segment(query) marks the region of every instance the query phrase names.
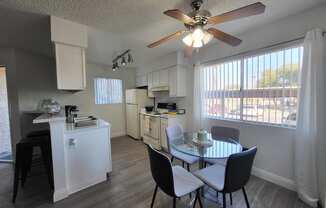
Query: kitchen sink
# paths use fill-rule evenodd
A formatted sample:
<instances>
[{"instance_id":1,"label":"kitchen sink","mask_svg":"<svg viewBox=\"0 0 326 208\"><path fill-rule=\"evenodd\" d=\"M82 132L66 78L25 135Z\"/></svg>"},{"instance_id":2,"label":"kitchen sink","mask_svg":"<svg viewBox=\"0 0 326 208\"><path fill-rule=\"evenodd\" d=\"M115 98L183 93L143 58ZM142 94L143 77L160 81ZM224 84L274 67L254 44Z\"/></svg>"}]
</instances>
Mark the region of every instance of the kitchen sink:
<instances>
[{"instance_id":1,"label":"kitchen sink","mask_svg":"<svg viewBox=\"0 0 326 208\"><path fill-rule=\"evenodd\" d=\"M97 124L97 119L93 117L88 117L87 119L83 118L84 119L80 119L76 118L74 122L74 126L77 127L81 127L96 126Z\"/></svg>"}]
</instances>

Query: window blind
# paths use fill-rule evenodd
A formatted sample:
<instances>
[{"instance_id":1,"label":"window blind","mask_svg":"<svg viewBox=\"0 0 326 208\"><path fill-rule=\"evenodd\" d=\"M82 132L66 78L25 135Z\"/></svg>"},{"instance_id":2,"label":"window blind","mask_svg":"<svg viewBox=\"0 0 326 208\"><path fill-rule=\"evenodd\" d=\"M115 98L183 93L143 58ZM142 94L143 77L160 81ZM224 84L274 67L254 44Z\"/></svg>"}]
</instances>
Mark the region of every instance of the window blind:
<instances>
[{"instance_id":1,"label":"window blind","mask_svg":"<svg viewBox=\"0 0 326 208\"><path fill-rule=\"evenodd\" d=\"M101 78L97 78L94 80L95 96L95 104L115 104L122 103L123 92L122 91L122 80L118 79Z\"/></svg>"},{"instance_id":2,"label":"window blind","mask_svg":"<svg viewBox=\"0 0 326 208\"><path fill-rule=\"evenodd\" d=\"M297 99L299 84L299 73L302 63L303 47L299 45L275 50L259 54L255 54L248 56L243 56L233 60L205 66L201 71L203 77L202 90L203 101L204 105L203 110L206 117L221 119L230 119L271 124L289 126L296 126L296 121Z\"/></svg>"}]
</instances>

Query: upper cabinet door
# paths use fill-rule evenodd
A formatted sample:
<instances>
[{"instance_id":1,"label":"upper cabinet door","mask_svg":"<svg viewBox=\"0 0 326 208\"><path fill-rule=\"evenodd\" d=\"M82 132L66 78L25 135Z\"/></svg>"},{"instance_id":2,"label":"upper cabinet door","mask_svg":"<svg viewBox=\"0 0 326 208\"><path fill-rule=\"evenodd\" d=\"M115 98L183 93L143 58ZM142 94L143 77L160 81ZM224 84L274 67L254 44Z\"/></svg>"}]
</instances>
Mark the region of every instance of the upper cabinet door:
<instances>
[{"instance_id":1,"label":"upper cabinet door","mask_svg":"<svg viewBox=\"0 0 326 208\"><path fill-rule=\"evenodd\" d=\"M169 96L172 97L185 97L186 95L186 88L187 82L186 78L187 76L186 72L186 68L182 66L178 65L169 69Z\"/></svg>"},{"instance_id":2,"label":"upper cabinet door","mask_svg":"<svg viewBox=\"0 0 326 208\"><path fill-rule=\"evenodd\" d=\"M172 97L177 97L177 69L176 67L172 67L174 68L170 68L168 72L169 72L169 96Z\"/></svg>"},{"instance_id":3,"label":"upper cabinet door","mask_svg":"<svg viewBox=\"0 0 326 208\"><path fill-rule=\"evenodd\" d=\"M154 71L153 73L152 71L153 81L153 87L159 87L160 85L160 75L159 71Z\"/></svg>"},{"instance_id":4,"label":"upper cabinet door","mask_svg":"<svg viewBox=\"0 0 326 208\"><path fill-rule=\"evenodd\" d=\"M140 75L136 77L136 87L141 87L148 86L147 76L145 75Z\"/></svg>"},{"instance_id":5,"label":"upper cabinet door","mask_svg":"<svg viewBox=\"0 0 326 208\"><path fill-rule=\"evenodd\" d=\"M85 59L85 49L83 48L57 43L55 45L56 53L57 81L57 85L58 89L65 90L82 90L86 88L86 82Z\"/></svg>"},{"instance_id":6,"label":"upper cabinet door","mask_svg":"<svg viewBox=\"0 0 326 208\"><path fill-rule=\"evenodd\" d=\"M153 87L153 73L148 73L147 75L148 89L152 89Z\"/></svg>"},{"instance_id":7,"label":"upper cabinet door","mask_svg":"<svg viewBox=\"0 0 326 208\"><path fill-rule=\"evenodd\" d=\"M160 70L159 73L160 86L169 86L169 70Z\"/></svg>"},{"instance_id":8,"label":"upper cabinet door","mask_svg":"<svg viewBox=\"0 0 326 208\"><path fill-rule=\"evenodd\" d=\"M55 45L56 52L57 80L58 89L65 90L82 90L86 88L85 55L85 49L88 45L88 41L87 26L73 22L60 18L51 15L51 40Z\"/></svg>"}]
</instances>

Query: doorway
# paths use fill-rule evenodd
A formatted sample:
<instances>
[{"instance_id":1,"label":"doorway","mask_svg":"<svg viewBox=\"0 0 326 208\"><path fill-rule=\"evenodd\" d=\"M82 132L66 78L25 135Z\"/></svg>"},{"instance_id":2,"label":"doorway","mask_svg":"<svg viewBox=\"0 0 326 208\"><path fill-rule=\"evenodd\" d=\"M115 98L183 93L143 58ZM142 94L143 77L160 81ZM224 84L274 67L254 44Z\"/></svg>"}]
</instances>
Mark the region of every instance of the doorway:
<instances>
[{"instance_id":1,"label":"doorway","mask_svg":"<svg viewBox=\"0 0 326 208\"><path fill-rule=\"evenodd\" d=\"M11 162L12 160L11 137L10 133L9 112L8 97L6 72L6 68L0 66L0 118L0 162Z\"/></svg>"}]
</instances>

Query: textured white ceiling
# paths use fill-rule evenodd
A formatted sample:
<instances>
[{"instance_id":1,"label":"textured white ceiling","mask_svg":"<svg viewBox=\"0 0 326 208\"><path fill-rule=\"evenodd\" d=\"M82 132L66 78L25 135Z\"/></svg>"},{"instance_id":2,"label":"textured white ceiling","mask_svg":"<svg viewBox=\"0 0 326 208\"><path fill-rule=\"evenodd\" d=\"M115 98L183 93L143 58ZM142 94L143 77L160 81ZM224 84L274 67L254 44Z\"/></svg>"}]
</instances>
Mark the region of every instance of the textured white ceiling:
<instances>
[{"instance_id":1,"label":"textured white ceiling","mask_svg":"<svg viewBox=\"0 0 326 208\"><path fill-rule=\"evenodd\" d=\"M1 0L0 4L4 6L33 12L53 15L61 17L97 28L114 34L121 42L120 44L112 44L112 48L105 49L114 51L129 48L133 49L137 60L142 62L147 60L183 48L181 41L173 41L154 49L147 49L146 45L151 42L156 40L163 36L183 28L183 24L162 14L162 12L168 9L177 8L186 12L190 11L189 4L190 0ZM215 26L221 29L232 34L239 34L255 27L259 25L268 23L300 12L318 5L325 2L325 0L261 0L267 7L265 14ZM209 10L215 15L241 7L257 1L258 0L206 0L204 7ZM104 34L92 36L102 40L106 39ZM102 62L110 62L110 60L103 58ZM112 42L112 38L106 42ZM95 57L96 53L91 55ZM98 47L102 47L100 43ZM118 39L115 36L114 40ZM119 49L115 48L118 45Z\"/></svg>"}]
</instances>

